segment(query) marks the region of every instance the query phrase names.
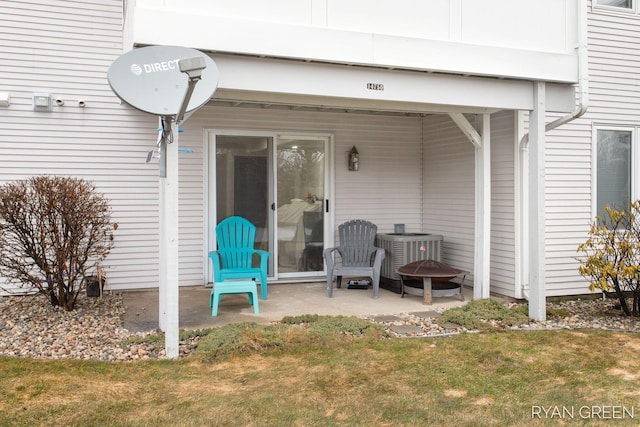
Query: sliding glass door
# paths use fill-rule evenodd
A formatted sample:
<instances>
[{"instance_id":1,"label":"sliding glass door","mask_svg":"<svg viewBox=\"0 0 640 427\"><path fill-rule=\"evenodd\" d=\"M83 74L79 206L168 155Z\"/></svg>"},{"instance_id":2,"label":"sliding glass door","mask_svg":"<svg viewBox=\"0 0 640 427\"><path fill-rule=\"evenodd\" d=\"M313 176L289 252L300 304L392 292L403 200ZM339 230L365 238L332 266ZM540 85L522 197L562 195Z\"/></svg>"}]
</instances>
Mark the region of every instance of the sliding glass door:
<instances>
[{"instance_id":1,"label":"sliding glass door","mask_svg":"<svg viewBox=\"0 0 640 427\"><path fill-rule=\"evenodd\" d=\"M250 220L257 228L256 247L270 252L269 277L289 278L323 276L324 272L322 253L326 241L328 196L327 191L327 153L330 140L328 136L290 135L258 135L217 133L211 132L209 140L209 227L211 235L216 224L225 218L234 215L242 216ZM210 251L215 245L214 236L210 235L209 243Z\"/></svg>"},{"instance_id":2,"label":"sliding glass door","mask_svg":"<svg viewBox=\"0 0 640 427\"><path fill-rule=\"evenodd\" d=\"M276 155L277 167L277 223L276 234L278 242L278 268L283 276L290 274L299 275L303 273L310 275L324 270L322 255L325 240L326 176L326 147L329 139L325 137L293 136L280 135L277 139Z\"/></svg>"}]
</instances>

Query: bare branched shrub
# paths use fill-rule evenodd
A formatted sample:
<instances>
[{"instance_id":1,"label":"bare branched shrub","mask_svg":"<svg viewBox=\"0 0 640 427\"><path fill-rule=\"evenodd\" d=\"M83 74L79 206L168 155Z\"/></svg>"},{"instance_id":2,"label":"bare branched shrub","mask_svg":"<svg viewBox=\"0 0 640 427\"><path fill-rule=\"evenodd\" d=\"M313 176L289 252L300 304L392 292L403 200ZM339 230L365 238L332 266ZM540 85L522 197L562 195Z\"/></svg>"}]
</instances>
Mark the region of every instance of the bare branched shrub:
<instances>
[{"instance_id":1,"label":"bare branched shrub","mask_svg":"<svg viewBox=\"0 0 640 427\"><path fill-rule=\"evenodd\" d=\"M0 186L0 275L24 288L37 291L48 299L53 306L61 306L67 310L73 310L78 294L84 287L86 277L96 273L98 265L110 252L113 246L113 232L117 225L111 223L110 207L106 198L97 192L94 185L85 180L67 177L40 176Z\"/></svg>"},{"instance_id":2,"label":"bare branched shrub","mask_svg":"<svg viewBox=\"0 0 640 427\"><path fill-rule=\"evenodd\" d=\"M609 206L605 206L606 218L598 217L591 227L588 240L577 248L581 255L578 259L581 263L579 270L580 274L590 280L590 291L598 289L607 292L614 292L619 300L623 311L628 316L640 316L640 201L630 203L628 210L616 210ZM632 300L631 309L627 301L629 295Z\"/></svg>"}]
</instances>

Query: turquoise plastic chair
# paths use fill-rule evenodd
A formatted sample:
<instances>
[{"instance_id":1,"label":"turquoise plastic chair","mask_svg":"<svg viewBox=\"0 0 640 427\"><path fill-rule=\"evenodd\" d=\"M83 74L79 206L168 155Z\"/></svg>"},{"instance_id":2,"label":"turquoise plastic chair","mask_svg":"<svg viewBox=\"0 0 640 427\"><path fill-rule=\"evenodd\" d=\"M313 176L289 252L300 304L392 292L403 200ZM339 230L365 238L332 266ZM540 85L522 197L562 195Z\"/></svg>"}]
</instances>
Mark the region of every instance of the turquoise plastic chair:
<instances>
[{"instance_id":1,"label":"turquoise plastic chair","mask_svg":"<svg viewBox=\"0 0 640 427\"><path fill-rule=\"evenodd\" d=\"M259 278L263 301L267 299L267 272L269 252L254 248L255 241L256 227L247 219L237 216L231 216L220 222L215 228L218 250L209 252L208 256L212 260L215 283L222 282L228 279L254 279ZM259 267L253 267L255 255L259 256Z\"/></svg>"}]
</instances>

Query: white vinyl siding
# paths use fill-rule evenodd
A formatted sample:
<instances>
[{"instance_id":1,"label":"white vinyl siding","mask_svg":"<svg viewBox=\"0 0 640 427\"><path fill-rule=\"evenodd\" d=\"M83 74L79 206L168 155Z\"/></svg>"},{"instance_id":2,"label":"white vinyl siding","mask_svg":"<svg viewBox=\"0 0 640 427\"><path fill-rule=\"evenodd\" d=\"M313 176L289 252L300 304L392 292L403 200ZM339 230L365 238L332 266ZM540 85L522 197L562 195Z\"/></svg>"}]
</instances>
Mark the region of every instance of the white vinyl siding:
<instances>
[{"instance_id":1,"label":"white vinyl siding","mask_svg":"<svg viewBox=\"0 0 640 427\"><path fill-rule=\"evenodd\" d=\"M589 73L589 97L588 110L585 115L546 134L545 175L545 251L546 293L548 297L567 295L589 294L588 283L578 272L577 247L587 239L590 225L595 219L596 184L594 180L596 163L593 126L604 127L638 127L640 114L640 85L637 78L640 73L640 54L637 46L640 41L640 17L636 14L612 13L610 8L596 7L594 1L588 17ZM547 123L558 117L548 113Z\"/></svg>"},{"instance_id":2,"label":"white vinyl siding","mask_svg":"<svg viewBox=\"0 0 640 427\"><path fill-rule=\"evenodd\" d=\"M475 149L454 122L447 115L427 116L424 120L424 186L425 232L444 235L443 250L443 262L471 272L467 277L467 284L472 284L474 267L475 185L474 161ZM491 116L491 165L492 195L490 291L507 296L515 296L515 201L513 132L514 121L512 112L501 112ZM467 117L473 124L473 116Z\"/></svg>"},{"instance_id":3,"label":"white vinyl siding","mask_svg":"<svg viewBox=\"0 0 640 427\"><path fill-rule=\"evenodd\" d=\"M584 294L588 293L587 284L578 273L578 263L575 258L577 254L576 249L586 238L591 220L591 130L584 119L578 119L547 134L545 163L546 183L545 187L546 259L546 288L547 296Z\"/></svg>"},{"instance_id":4,"label":"white vinyl siding","mask_svg":"<svg viewBox=\"0 0 640 427\"><path fill-rule=\"evenodd\" d=\"M109 283L113 289L158 286L158 187L157 168L144 164L146 152L155 146L157 119L122 105L110 89L106 79L106 71L112 61L122 53L122 0L54 1L47 2L3 1L0 5L2 20L0 27L0 90L11 95L11 106L0 108L0 184L36 175L46 174L82 177L91 181L110 199L113 210L113 219L120 225L115 234L115 248L106 261ZM53 106L51 111L32 111L32 96L33 92L46 92L65 99L64 107ZM86 108L76 106L79 99L86 100Z\"/></svg>"},{"instance_id":5,"label":"white vinyl siding","mask_svg":"<svg viewBox=\"0 0 640 427\"><path fill-rule=\"evenodd\" d=\"M638 47L640 40L640 16L634 14L614 13L595 6L588 15L589 73L589 108L584 116L557 129L547 133L546 154L546 296L589 294L587 281L579 275L576 248L587 239L590 224L594 221L596 213L595 208L596 184L593 179L596 164L593 126L606 127L632 127L640 125L640 85L637 78L640 73L640 54ZM555 118L547 117L548 122Z\"/></svg>"},{"instance_id":6,"label":"white vinyl siding","mask_svg":"<svg viewBox=\"0 0 640 427\"><path fill-rule=\"evenodd\" d=\"M545 144L545 269L545 290L547 297L570 295L589 294L588 284L578 273L579 264L576 258L578 245L585 242L592 219L592 160L591 127L588 120L584 116L546 133ZM558 116L548 115L547 122L555 120ZM527 295L528 279L525 278L525 298Z\"/></svg>"},{"instance_id":7,"label":"white vinyl siding","mask_svg":"<svg viewBox=\"0 0 640 427\"><path fill-rule=\"evenodd\" d=\"M490 283L490 292L515 298L515 264L515 214L514 143L514 112L501 112L492 115L491 121L491 244Z\"/></svg>"},{"instance_id":8,"label":"white vinyl siding","mask_svg":"<svg viewBox=\"0 0 640 427\"><path fill-rule=\"evenodd\" d=\"M424 213L425 233L444 235L442 262L449 264L472 273L474 269L474 227L475 223L474 162L474 147L454 122L446 115L432 115L424 118ZM467 277L472 280L472 274Z\"/></svg>"},{"instance_id":9,"label":"white vinyl siding","mask_svg":"<svg viewBox=\"0 0 640 427\"><path fill-rule=\"evenodd\" d=\"M590 118L595 124L624 125L637 124L640 111L640 82L637 78L640 74L640 55L638 47L640 40L640 15L604 14L594 10L589 16L589 107L586 117Z\"/></svg>"}]
</instances>

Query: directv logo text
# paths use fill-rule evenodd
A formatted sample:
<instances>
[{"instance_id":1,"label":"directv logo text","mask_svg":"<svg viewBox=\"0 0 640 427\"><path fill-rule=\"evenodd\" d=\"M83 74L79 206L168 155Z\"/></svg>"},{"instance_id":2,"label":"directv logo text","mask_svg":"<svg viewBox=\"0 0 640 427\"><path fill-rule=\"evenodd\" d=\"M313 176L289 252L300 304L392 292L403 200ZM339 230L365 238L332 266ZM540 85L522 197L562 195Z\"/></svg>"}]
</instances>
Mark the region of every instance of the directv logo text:
<instances>
[{"instance_id":1,"label":"directv logo text","mask_svg":"<svg viewBox=\"0 0 640 427\"><path fill-rule=\"evenodd\" d=\"M178 67L179 58L174 60L164 61L160 62L144 64L140 65L136 64L132 64L130 68L132 73L138 76L144 73L152 73L166 71L175 69L179 68Z\"/></svg>"}]
</instances>

